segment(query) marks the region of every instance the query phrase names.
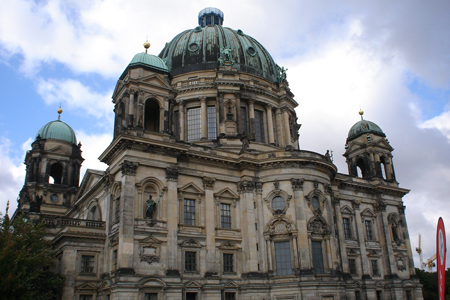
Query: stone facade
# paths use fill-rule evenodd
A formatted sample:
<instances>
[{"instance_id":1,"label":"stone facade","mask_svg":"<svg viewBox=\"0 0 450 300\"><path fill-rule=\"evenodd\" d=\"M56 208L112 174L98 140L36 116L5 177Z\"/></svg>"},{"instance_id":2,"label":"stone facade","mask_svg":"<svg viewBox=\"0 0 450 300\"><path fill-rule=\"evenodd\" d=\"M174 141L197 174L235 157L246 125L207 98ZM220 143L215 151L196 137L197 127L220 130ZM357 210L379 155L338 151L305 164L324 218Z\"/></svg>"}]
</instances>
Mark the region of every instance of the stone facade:
<instances>
[{"instance_id":1,"label":"stone facade","mask_svg":"<svg viewBox=\"0 0 450 300\"><path fill-rule=\"evenodd\" d=\"M297 105L289 88L284 69L275 70L277 80L242 70L244 63L222 49L215 69L199 68L175 74L150 64L130 64L119 80L113 95L115 116L114 139L99 158L109 166L106 171L88 170L80 185L47 183L48 168L42 167L51 155L55 160L74 159L81 165L82 158L53 147L38 151L38 145L67 144L52 139L36 140L26 161L41 161L40 173L27 167L27 179L16 214L30 212L27 189L33 189L33 194L44 197L59 189L66 202L52 202L45 197L38 213L47 224L48 235L57 251L57 270L67 277L61 299L171 299L175 300L326 299L422 299L421 287L416 276L402 198L409 191L399 187L395 179L390 145L382 132L366 130L363 120L361 130L347 140L345 156L349 165L349 175L339 173L330 156L299 149L297 117L294 110ZM68 171L69 177L78 176L79 168ZM39 183L30 173L42 175L43 182ZM218 12L203 17L221 17Z\"/></svg>"}]
</instances>

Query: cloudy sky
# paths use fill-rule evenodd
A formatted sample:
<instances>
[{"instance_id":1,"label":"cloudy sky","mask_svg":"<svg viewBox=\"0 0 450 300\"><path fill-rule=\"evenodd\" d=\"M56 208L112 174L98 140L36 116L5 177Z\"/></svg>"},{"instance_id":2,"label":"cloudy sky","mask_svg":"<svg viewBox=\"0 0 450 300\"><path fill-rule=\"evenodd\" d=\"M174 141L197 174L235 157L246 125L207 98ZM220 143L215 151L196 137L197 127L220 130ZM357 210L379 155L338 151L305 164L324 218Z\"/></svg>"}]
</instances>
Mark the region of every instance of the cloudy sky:
<instances>
[{"instance_id":1,"label":"cloudy sky","mask_svg":"<svg viewBox=\"0 0 450 300\"><path fill-rule=\"evenodd\" d=\"M424 259L434 254L436 225L439 215L450 225L450 1L293 1L243 0L212 1L128 0L88 1L0 0L0 87L1 95L0 125L0 210L4 213L7 199L11 200L10 214L16 207L16 198L22 186L25 172L23 162L24 156L40 127L57 117L56 110L61 103L63 110L62 120L71 125L82 145L84 159L83 174L86 168L106 169L97 159L112 139L113 119L111 96L117 79L135 54L143 51L142 45L147 38L151 44L150 53L156 54L179 32L197 26L198 11L209 6L219 7L224 13L224 26L242 30L260 41L268 50L279 65L288 68L287 78L299 104L297 112L302 123L300 145L302 149L325 153L328 149L333 151L335 163L341 173L348 173L343 155L348 129L359 120L358 110L363 108L365 118L379 124L394 148L394 163L399 186L412 190L404 199L413 250L417 245L418 233L422 234ZM417 267L418 258L414 252Z\"/></svg>"}]
</instances>

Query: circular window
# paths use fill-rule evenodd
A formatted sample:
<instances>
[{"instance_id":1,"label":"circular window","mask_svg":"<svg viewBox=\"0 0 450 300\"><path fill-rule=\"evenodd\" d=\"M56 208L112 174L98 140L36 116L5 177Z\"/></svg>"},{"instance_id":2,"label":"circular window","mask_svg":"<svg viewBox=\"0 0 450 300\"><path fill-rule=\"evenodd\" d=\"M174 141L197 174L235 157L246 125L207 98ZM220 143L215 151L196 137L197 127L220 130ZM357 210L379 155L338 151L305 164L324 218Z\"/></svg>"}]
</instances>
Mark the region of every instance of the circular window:
<instances>
[{"instance_id":1,"label":"circular window","mask_svg":"<svg viewBox=\"0 0 450 300\"><path fill-rule=\"evenodd\" d=\"M199 46L198 44L194 42L195 43L191 43L188 48L188 49L190 52L194 52L198 51L200 47Z\"/></svg>"},{"instance_id":2,"label":"circular window","mask_svg":"<svg viewBox=\"0 0 450 300\"><path fill-rule=\"evenodd\" d=\"M272 207L274 211L284 211L285 207L285 203L284 199L280 196L277 196L273 198L272 203Z\"/></svg>"},{"instance_id":3,"label":"circular window","mask_svg":"<svg viewBox=\"0 0 450 300\"><path fill-rule=\"evenodd\" d=\"M54 194L53 193L50 197L50 200L54 203L58 202L58 195Z\"/></svg>"},{"instance_id":4,"label":"circular window","mask_svg":"<svg viewBox=\"0 0 450 300\"><path fill-rule=\"evenodd\" d=\"M238 29L237 32L239 35L244 35L243 31L240 29Z\"/></svg>"},{"instance_id":5,"label":"circular window","mask_svg":"<svg viewBox=\"0 0 450 300\"><path fill-rule=\"evenodd\" d=\"M255 56L256 55L256 51L253 47L249 47L247 50L247 53L252 56Z\"/></svg>"},{"instance_id":6,"label":"circular window","mask_svg":"<svg viewBox=\"0 0 450 300\"><path fill-rule=\"evenodd\" d=\"M320 204L319 200L315 195L312 199L311 203L314 210L316 210L320 208Z\"/></svg>"}]
</instances>

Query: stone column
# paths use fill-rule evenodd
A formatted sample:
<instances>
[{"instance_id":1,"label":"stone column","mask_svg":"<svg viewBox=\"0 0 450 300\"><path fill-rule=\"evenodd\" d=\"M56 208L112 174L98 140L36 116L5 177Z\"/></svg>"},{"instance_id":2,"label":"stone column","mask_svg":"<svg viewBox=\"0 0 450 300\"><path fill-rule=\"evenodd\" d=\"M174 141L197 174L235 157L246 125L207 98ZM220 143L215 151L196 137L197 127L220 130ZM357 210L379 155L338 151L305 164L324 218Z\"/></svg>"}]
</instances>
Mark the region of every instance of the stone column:
<instances>
[{"instance_id":1,"label":"stone column","mask_svg":"<svg viewBox=\"0 0 450 300\"><path fill-rule=\"evenodd\" d=\"M408 261L408 265L409 271L411 275L416 275L415 270L413 258L413 254L411 248L411 244L408 229L406 220L405 215L405 211L406 207L405 207L402 202L398 207L398 212L400 216L401 220L401 230L400 234L403 239L404 237L404 242L407 248L407 252L406 255L409 259Z\"/></svg>"},{"instance_id":2,"label":"stone column","mask_svg":"<svg viewBox=\"0 0 450 300\"><path fill-rule=\"evenodd\" d=\"M368 260L365 242L364 229L362 228L366 225L362 222L360 211L360 203L359 201L355 201L353 202L353 206L355 213L355 218L357 235L360 247L361 255L360 254L361 262L361 267L362 275L369 275L370 277L371 271L371 267Z\"/></svg>"},{"instance_id":3,"label":"stone column","mask_svg":"<svg viewBox=\"0 0 450 300\"><path fill-rule=\"evenodd\" d=\"M159 127L157 132L163 133L164 132L165 122L165 117L166 112L163 106L160 107L159 118Z\"/></svg>"},{"instance_id":4,"label":"stone column","mask_svg":"<svg viewBox=\"0 0 450 300\"><path fill-rule=\"evenodd\" d=\"M177 261L178 243L177 245L178 223L179 209L178 205L177 186L178 175L179 169L175 166L167 168L165 171L166 172L167 188L167 216L171 216L167 220L167 247L168 255L167 253L168 260L167 265L169 270L175 270L179 272L179 269Z\"/></svg>"},{"instance_id":5,"label":"stone column","mask_svg":"<svg viewBox=\"0 0 450 300\"><path fill-rule=\"evenodd\" d=\"M339 199L334 199L335 211L335 216L337 221L338 235L339 246L341 255L342 267L342 272L345 273L350 273L348 262L348 258L346 250L345 241L345 237L343 225L343 221L342 216L340 212L340 204ZM352 224L353 222L349 223ZM351 229L352 231L352 226Z\"/></svg>"},{"instance_id":6,"label":"stone column","mask_svg":"<svg viewBox=\"0 0 450 300\"><path fill-rule=\"evenodd\" d=\"M180 140L184 141L185 139L185 115L184 110L185 112L184 104L184 100L180 100L178 101L179 107L179 116L180 134Z\"/></svg>"},{"instance_id":7,"label":"stone column","mask_svg":"<svg viewBox=\"0 0 450 300\"><path fill-rule=\"evenodd\" d=\"M290 145L292 144L291 139L290 132L289 115L287 107L282 109L283 115L283 120L284 136L284 140L285 146Z\"/></svg>"},{"instance_id":8,"label":"stone column","mask_svg":"<svg viewBox=\"0 0 450 300\"><path fill-rule=\"evenodd\" d=\"M215 249L216 251L215 240L215 204L213 192L214 192L214 188L215 178L203 177L203 181L205 192L205 199L206 235L206 271L208 272L217 273L218 271L217 266L219 265L216 260L216 256Z\"/></svg>"},{"instance_id":9,"label":"stone column","mask_svg":"<svg viewBox=\"0 0 450 300\"><path fill-rule=\"evenodd\" d=\"M130 93L129 104L128 109L129 107L128 114L128 127L133 127L133 122L134 106L135 94L135 90L131 90L129 91Z\"/></svg>"},{"instance_id":10,"label":"stone column","mask_svg":"<svg viewBox=\"0 0 450 300\"><path fill-rule=\"evenodd\" d=\"M237 134L242 133L241 115L240 100L240 95L239 93L235 93L236 109L236 120L237 128L236 126L237 132Z\"/></svg>"},{"instance_id":11,"label":"stone column","mask_svg":"<svg viewBox=\"0 0 450 300\"><path fill-rule=\"evenodd\" d=\"M250 130L248 137L249 136L251 140L255 140L256 139L255 132L255 119L254 104L254 100L252 99L251 98L249 102L249 106Z\"/></svg>"},{"instance_id":12,"label":"stone column","mask_svg":"<svg viewBox=\"0 0 450 300\"><path fill-rule=\"evenodd\" d=\"M394 257L392 245L391 240L391 236L389 230L389 226L387 218L386 208L386 204L380 200L374 208L377 215L377 219L378 231L380 234L380 244L382 248L383 255L382 256L384 270L383 275L388 275L395 274L397 269L396 262Z\"/></svg>"},{"instance_id":13,"label":"stone column","mask_svg":"<svg viewBox=\"0 0 450 300\"><path fill-rule=\"evenodd\" d=\"M266 247L267 251L267 264L268 272L270 272L274 270L273 266L272 265L272 243L270 237L271 236L265 236Z\"/></svg>"},{"instance_id":14,"label":"stone column","mask_svg":"<svg viewBox=\"0 0 450 300\"><path fill-rule=\"evenodd\" d=\"M276 111L276 119L277 129L278 143L280 147L284 147L285 145L284 139L284 135L282 123L282 113L280 108L277 108Z\"/></svg>"},{"instance_id":15,"label":"stone column","mask_svg":"<svg viewBox=\"0 0 450 300\"><path fill-rule=\"evenodd\" d=\"M224 95L223 93L219 93L218 98L218 104L219 110L218 108L219 122L219 135L224 135L225 133L225 125L224 106Z\"/></svg>"},{"instance_id":16,"label":"stone column","mask_svg":"<svg viewBox=\"0 0 450 300\"><path fill-rule=\"evenodd\" d=\"M297 242L298 256L299 261L298 268L301 270L308 270L312 268L311 263L310 250L309 243L309 239L307 231L307 223L305 211L305 202L303 194L303 187L304 179L292 178L291 181L292 187L294 194L294 199L296 218L297 221L298 237L296 241Z\"/></svg>"},{"instance_id":17,"label":"stone column","mask_svg":"<svg viewBox=\"0 0 450 300\"><path fill-rule=\"evenodd\" d=\"M162 132L164 133L168 133L169 129L169 99L168 97L164 97L164 107L162 112L163 124Z\"/></svg>"},{"instance_id":18,"label":"stone column","mask_svg":"<svg viewBox=\"0 0 450 300\"><path fill-rule=\"evenodd\" d=\"M257 252L255 251L257 239L256 240L255 217L255 211L253 201L254 203L255 182L248 180L241 180L238 184L238 190L241 196L241 210L242 216L241 220L242 236L245 237L242 242L243 264L243 272L246 273L253 272L257 272Z\"/></svg>"},{"instance_id":19,"label":"stone column","mask_svg":"<svg viewBox=\"0 0 450 300\"><path fill-rule=\"evenodd\" d=\"M122 177L121 180L120 211L119 229L118 264L118 269L123 273L133 274L134 272L133 264L134 242L134 217L135 195L135 177L138 166L138 163L130 161L124 160L121 166Z\"/></svg>"},{"instance_id":20,"label":"stone column","mask_svg":"<svg viewBox=\"0 0 450 300\"><path fill-rule=\"evenodd\" d=\"M206 97L200 97L201 111L201 139L203 140L207 140L208 138L208 131L207 112Z\"/></svg>"},{"instance_id":21,"label":"stone column","mask_svg":"<svg viewBox=\"0 0 450 300\"><path fill-rule=\"evenodd\" d=\"M274 133L273 119L272 112L272 105L268 104L265 108L266 108L267 116L267 123L268 131L269 143L271 144L275 144Z\"/></svg>"}]
</instances>

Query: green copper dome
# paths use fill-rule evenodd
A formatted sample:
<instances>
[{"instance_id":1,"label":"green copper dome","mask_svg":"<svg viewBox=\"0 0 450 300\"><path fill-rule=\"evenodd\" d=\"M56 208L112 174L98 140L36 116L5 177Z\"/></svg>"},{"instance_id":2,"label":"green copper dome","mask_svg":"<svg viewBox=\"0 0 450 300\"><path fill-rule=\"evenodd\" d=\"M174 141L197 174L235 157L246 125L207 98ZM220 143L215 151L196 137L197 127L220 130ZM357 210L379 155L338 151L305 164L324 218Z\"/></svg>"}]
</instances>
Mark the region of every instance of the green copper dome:
<instances>
[{"instance_id":1,"label":"green copper dome","mask_svg":"<svg viewBox=\"0 0 450 300\"><path fill-rule=\"evenodd\" d=\"M69 125L59 120L57 120L48 123L41 128L36 135L36 140L39 135L41 139L53 139L65 141L74 144L78 143L73 129Z\"/></svg>"},{"instance_id":2,"label":"green copper dome","mask_svg":"<svg viewBox=\"0 0 450 300\"><path fill-rule=\"evenodd\" d=\"M128 66L130 67L135 66L144 66L156 69L162 71L167 72L169 71L166 65L162 59L154 55L153 55L143 52L144 53L139 53L135 55L131 61Z\"/></svg>"},{"instance_id":3,"label":"green copper dome","mask_svg":"<svg viewBox=\"0 0 450 300\"><path fill-rule=\"evenodd\" d=\"M193 29L185 30L173 38L164 48L159 55L165 62L170 71L172 76L195 71L218 69L223 62L224 56L226 55L227 62L239 71L253 74L264 78L271 81L277 82L280 74L280 70L267 50L254 38L246 34L241 30L235 30L222 26L224 17L222 12L215 8L206 8L200 12L198 21L199 25Z\"/></svg>"},{"instance_id":4,"label":"green copper dome","mask_svg":"<svg viewBox=\"0 0 450 300\"><path fill-rule=\"evenodd\" d=\"M351 140L363 134L370 133L377 134L377 135L385 137L385 135L380 127L376 124L370 121L364 120L362 120L353 125L349 131L347 141Z\"/></svg>"}]
</instances>

